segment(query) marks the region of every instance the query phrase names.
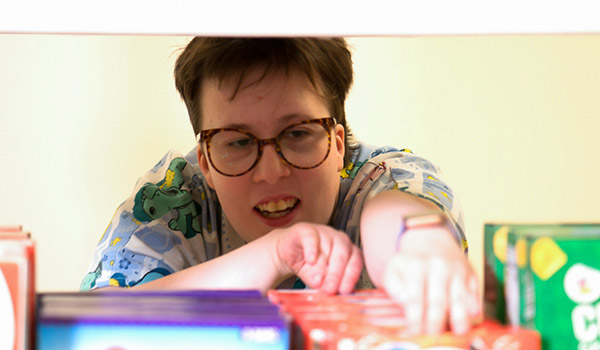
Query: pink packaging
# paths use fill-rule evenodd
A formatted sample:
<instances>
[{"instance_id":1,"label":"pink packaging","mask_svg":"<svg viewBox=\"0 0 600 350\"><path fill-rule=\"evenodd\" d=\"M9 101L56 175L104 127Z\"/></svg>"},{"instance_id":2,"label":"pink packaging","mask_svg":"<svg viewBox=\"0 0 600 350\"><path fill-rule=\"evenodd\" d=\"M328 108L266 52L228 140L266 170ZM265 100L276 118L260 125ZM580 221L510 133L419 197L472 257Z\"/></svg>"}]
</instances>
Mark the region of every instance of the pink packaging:
<instances>
[{"instance_id":1,"label":"pink packaging","mask_svg":"<svg viewBox=\"0 0 600 350\"><path fill-rule=\"evenodd\" d=\"M35 288L34 275L35 268L34 264L35 246L28 233L22 232L20 226L0 226L0 311L0 325L0 349L23 350L32 348L33 341Z\"/></svg>"}]
</instances>

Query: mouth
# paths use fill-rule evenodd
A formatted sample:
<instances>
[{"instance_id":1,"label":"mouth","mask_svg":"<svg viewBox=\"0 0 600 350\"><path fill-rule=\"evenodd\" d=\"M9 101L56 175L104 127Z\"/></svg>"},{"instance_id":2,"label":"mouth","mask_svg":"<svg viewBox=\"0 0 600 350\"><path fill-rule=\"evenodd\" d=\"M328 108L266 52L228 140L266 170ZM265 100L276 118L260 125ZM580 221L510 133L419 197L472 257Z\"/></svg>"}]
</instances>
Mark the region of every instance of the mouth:
<instances>
[{"instance_id":1,"label":"mouth","mask_svg":"<svg viewBox=\"0 0 600 350\"><path fill-rule=\"evenodd\" d=\"M297 198L290 198L276 201L272 201L261 203L253 208L260 213L263 217L271 219L275 218L279 218L284 216L288 214L298 205L299 201Z\"/></svg>"}]
</instances>

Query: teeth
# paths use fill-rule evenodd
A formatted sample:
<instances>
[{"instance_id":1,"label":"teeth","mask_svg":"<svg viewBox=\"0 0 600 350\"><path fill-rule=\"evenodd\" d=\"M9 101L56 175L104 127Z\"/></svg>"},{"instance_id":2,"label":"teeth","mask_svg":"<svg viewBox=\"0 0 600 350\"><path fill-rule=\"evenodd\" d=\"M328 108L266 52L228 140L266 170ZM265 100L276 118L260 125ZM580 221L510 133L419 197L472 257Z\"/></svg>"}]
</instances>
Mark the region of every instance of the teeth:
<instances>
[{"instance_id":1,"label":"teeth","mask_svg":"<svg viewBox=\"0 0 600 350\"><path fill-rule=\"evenodd\" d=\"M278 205L274 202L269 202L267 205L267 211L273 212L277 211L277 209Z\"/></svg>"},{"instance_id":2,"label":"teeth","mask_svg":"<svg viewBox=\"0 0 600 350\"><path fill-rule=\"evenodd\" d=\"M281 200L277 202L277 211L281 211L287 209L287 208L292 206L293 204L293 202L288 205L288 201L285 201Z\"/></svg>"},{"instance_id":3,"label":"teeth","mask_svg":"<svg viewBox=\"0 0 600 350\"><path fill-rule=\"evenodd\" d=\"M257 207L261 212L265 212L272 213L284 211L291 208L296 204L297 200L298 199L294 199L274 201L272 201L265 203L259 204Z\"/></svg>"}]
</instances>

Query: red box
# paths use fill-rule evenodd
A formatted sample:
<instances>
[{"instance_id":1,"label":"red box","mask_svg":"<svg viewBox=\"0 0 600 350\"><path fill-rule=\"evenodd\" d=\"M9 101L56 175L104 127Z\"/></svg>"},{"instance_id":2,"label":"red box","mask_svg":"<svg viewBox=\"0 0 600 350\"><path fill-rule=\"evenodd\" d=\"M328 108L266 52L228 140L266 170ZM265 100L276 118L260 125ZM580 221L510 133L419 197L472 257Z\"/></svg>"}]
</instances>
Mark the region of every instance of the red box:
<instances>
[{"instance_id":1,"label":"red box","mask_svg":"<svg viewBox=\"0 0 600 350\"><path fill-rule=\"evenodd\" d=\"M400 349L414 350L441 347L445 349L486 350L494 349L527 350L540 350L540 335L536 331L502 325L494 320L486 320L464 335L456 335L448 331L438 336L427 336L405 337L402 332L406 325L403 309L392 301L383 291L377 290L362 291L349 295L326 295L315 291L271 290L268 294L271 301L280 305L281 309L292 319L291 348L300 350L369 349L377 350Z\"/></svg>"}]
</instances>

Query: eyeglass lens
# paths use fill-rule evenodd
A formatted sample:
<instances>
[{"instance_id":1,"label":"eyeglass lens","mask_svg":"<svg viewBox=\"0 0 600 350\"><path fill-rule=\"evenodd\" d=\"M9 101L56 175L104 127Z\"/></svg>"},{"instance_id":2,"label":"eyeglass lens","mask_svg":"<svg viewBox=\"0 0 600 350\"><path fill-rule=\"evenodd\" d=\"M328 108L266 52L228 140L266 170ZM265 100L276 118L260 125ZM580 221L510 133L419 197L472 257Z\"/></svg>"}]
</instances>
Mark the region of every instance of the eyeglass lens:
<instances>
[{"instance_id":1,"label":"eyeglass lens","mask_svg":"<svg viewBox=\"0 0 600 350\"><path fill-rule=\"evenodd\" d=\"M306 123L293 125L285 129L278 135L277 140L281 154L288 163L298 168L311 168L320 164L326 157L329 151L330 144L329 131L326 126L320 123ZM221 172L228 175L236 175L246 172L252 168L259 156L259 141L251 134L238 131L224 130L213 135L209 149L211 161L214 167Z\"/></svg>"}]
</instances>

